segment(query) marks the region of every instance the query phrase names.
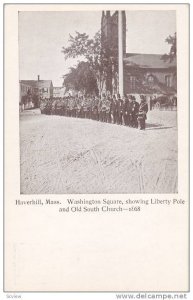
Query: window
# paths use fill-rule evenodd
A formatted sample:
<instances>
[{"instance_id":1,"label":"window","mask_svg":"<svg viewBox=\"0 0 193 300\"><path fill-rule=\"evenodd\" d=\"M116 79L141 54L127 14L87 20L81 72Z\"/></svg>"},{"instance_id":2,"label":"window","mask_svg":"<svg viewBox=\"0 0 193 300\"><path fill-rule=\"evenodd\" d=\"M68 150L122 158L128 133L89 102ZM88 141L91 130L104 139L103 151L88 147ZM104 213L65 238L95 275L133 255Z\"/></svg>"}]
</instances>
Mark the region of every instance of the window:
<instances>
[{"instance_id":1,"label":"window","mask_svg":"<svg viewBox=\"0 0 193 300\"><path fill-rule=\"evenodd\" d=\"M134 90L136 86L136 77L134 76L130 76L129 78L130 86L131 90Z\"/></svg>"},{"instance_id":2,"label":"window","mask_svg":"<svg viewBox=\"0 0 193 300\"><path fill-rule=\"evenodd\" d=\"M155 80L154 76L153 75L149 75L147 78L148 83L153 84Z\"/></svg>"},{"instance_id":3,"label":"window","mask_svg":"<svg viewBox=\"0 0 193 300\"><path fill-rule=\"evenodd\" d=\"M172 85L172 79L171 75L166 75L165 78L165 82L167 87L171 87Z\"/></svg>"}]
</instances>

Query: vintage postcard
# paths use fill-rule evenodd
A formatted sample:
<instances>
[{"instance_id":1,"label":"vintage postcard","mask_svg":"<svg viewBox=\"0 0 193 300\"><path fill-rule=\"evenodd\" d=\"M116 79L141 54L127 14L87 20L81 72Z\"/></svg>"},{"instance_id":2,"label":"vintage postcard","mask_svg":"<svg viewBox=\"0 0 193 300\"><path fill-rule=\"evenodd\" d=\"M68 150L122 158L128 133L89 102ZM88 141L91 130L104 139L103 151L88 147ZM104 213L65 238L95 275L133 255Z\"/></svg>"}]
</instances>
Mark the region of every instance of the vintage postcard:
<instances>
[{"instance_id":1,"label":"vintage postcard","mask_svg":"<svg viewBox=\"0 0 193 300\"><path fill-rule=\"evenodd\" d=\"M4 255L5 259L4 288L6 292L64 292L68 291L139 292L187 292L189 288L189 4L72 5L18 4L7 4L4 8L5 76L5 195L4 204L5 212Z\"/></svg>"}]
</instances>

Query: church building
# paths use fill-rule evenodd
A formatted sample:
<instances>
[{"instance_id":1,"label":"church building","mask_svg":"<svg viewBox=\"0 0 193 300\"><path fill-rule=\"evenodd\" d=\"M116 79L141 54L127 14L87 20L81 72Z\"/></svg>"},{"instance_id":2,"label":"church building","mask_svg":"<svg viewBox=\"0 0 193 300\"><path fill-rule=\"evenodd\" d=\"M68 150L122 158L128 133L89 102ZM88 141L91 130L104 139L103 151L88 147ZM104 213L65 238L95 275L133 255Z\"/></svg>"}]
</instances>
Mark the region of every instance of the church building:
<instances>
[{"instance_id":1,"label":"church building","mask_svg":"<svg viewBox=\"0 0 193 300\"><path fill-rule=\"evenodd\" d=\"M175 95L177 90L177 69L176 60L171 61L164 61L161 54L126 53L126 16L125 11L122 11L122 32L123 54L123 86L124 94L168 95ZM110 11L103 11L101 21L101 41L104 58L107 62L106 71L106 79L104 91L108 91L112 94L116 94L119 92L118 59L118 11L116 11L111 15Z\"/></svg>"}]
</instances>

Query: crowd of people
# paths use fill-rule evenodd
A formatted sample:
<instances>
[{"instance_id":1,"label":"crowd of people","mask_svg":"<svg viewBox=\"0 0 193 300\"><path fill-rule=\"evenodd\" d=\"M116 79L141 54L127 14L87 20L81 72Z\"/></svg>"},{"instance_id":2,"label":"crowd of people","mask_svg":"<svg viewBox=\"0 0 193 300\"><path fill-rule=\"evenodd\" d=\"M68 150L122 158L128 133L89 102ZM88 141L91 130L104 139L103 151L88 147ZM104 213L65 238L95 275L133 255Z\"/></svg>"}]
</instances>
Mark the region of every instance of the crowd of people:
<instances>
[{"instance_id":1,"label":"crowd of people","mask_svg":"<svg viewBox=\"0 0 193 300\"><path fill-rule=\"evenodd\" d=\"M60 115L68 117L81 118L93 119L98 121L116 124L123 125L144 130L145 126L146 115L148 111L148 107L145 95L140 95L140 103L137 102L135 96L131 95L125 96L121 98L120 95L114 96L112 97L104 95L100 98L96 97L74 97L70 96L62 98L42 99L40 101L40 109L42 114L53 115Z\"/></svg>"}]
</instances>

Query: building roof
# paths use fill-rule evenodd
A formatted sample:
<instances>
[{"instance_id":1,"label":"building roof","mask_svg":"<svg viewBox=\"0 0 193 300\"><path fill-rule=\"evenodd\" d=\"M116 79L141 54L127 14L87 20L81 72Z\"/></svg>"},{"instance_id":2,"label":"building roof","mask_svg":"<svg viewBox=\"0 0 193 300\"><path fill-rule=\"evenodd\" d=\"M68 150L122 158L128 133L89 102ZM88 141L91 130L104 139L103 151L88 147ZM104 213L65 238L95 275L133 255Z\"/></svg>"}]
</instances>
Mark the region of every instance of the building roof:
<instances>
[{"instance_id":1,"label":"building roof","mask_svg":"<svg viewBox=\"0 0 193 300\"><path fill-rule=\"evenodd\" d=\"M52 84L52 80L39 80L38 82L37 80L37 85L39 88L50 87Z\"/></svg>"},{"instance_id":2,"label":"building roof","mask_svg":"<svg viewBox=\"0 0 193 300\"><path fill-rule=\"evenodd\" d=\"M51 86L52 82L52 80L38 80L40 81L36 80L20 80L20 83L23 83L30 86L40 88L49 88Z\"/></svg>"},{"instance_id":3,"label":"building roof","mask_svg":"<svg viewBox=\"0 0 193 300\"><path fill-rule=\"evenodd\" d=\"M176 66L176 59L171 62L167 61L167 62L162 59L162 56L164 55L156 54L143 54L131 53L127 53L126 56L126 58L124 58L124 62L129 66L144 68L156 69L175 68Z\"/></svg>"}]
</instances>

